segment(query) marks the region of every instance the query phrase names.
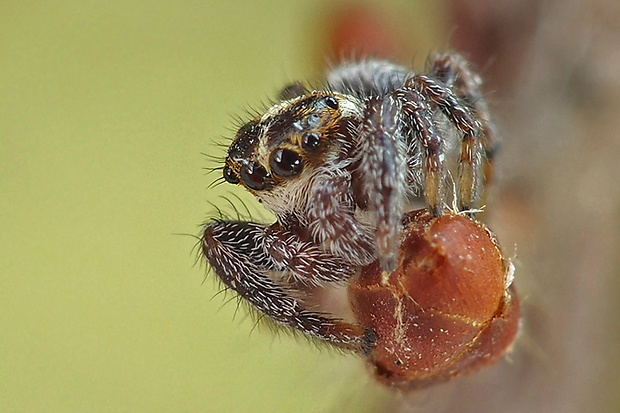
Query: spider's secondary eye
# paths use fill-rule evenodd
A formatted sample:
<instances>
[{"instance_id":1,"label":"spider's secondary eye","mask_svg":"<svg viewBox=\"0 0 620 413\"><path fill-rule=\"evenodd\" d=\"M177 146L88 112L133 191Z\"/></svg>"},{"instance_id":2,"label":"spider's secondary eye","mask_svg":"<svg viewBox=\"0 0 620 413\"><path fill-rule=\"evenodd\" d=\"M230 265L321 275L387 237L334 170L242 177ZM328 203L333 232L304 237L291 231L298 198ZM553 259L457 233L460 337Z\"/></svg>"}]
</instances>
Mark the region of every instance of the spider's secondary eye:
<instances>
[{"instance_id":1,"label":"spider's secondary eye","mask_svg":"<svg viewBox=\"0 0 620 413\"><path fill-rule=\"evenodd\" d=\"M270 166L273 172L278 175L284 177L288 177L296 175L303 169L303 162L299 154L291 150L283 149L278 149L271 154L270 159Z\"/></svg>"},{"instance_id":2,"label":"spider's secondary eye","mask_svg":"<svg viewBox=\"0 0 620 413\"><path fill-rule=\"evenodd\" d=\"M312 151L318 148L321 142L321 140L318 134L314 133L308 133L303 136L302 143L302 145L303 149Z\"/></svg>"},{"instance_id":3,"label":"spider's secondary eye","mask_svg":"<svg viewBox=\"0 0 620 413\"><path fill-rule=\"evenodd\" d=\"M325 99L325 104L330 108L334 110L338 109L338 101L332 96L327 96Z\"/></svg>"},{"instance_id":4,"label":"spider's secondary eye","mask_svg":"<svg viewBox=\"0 0 620 413\"><path fill-rule=\"evenodd\" d=\"M256 163L251 163L246 165L243 165L240 171L241 178L245 184L245 185L254 190L260 190L265 189L268 183L269 173L260 165Z\"/></svg>"},{"instance_id":5,"label":"spider's secondary eye","mask_svg":"<svg viewBox=\"0 0 620 413\"><path fill-rule=\"evenodd\" d=\"M320 115L316 113L312 113L308 116L307 120L309 125L314 126L316 126L319 122L321 119Z\"/></svg>"},{"instance_id":6,"label":"spider's secondary eye","mask_svg":"<svg viewBox=\"0 0 620 413\"><path fill-rule=\"evenodd\" d=\"M223 176L226 181L232 184L238 184L239 182L239 178L233 171L229 166L225 166L223 170Z\"/></svg>"}]
</instances>

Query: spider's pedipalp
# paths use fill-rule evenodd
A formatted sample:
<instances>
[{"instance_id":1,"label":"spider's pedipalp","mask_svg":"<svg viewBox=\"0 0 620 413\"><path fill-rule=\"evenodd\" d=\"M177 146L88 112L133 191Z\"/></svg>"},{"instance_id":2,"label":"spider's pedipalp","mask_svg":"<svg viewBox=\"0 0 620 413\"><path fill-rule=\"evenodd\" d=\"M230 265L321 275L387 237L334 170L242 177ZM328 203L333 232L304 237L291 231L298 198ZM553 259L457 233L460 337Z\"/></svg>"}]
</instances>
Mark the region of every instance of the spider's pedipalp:
<instances>
[{"instance_id":1,"label":"spider's pedipalp","mask_svg":"<svg viewBox=\"0 0 620 413\"><path fill-rule=\"evenodd\" d=\"M356 265L364 265L374 260L375 256L374 242L372 236L372 232L355 218L354 213L356 206L351 191L351 177L349 173L341 170L325 170L316 177L310 194L309 201L310 207L307 211L307 218L313 237L329 251L336 256L340 257L344 262Z\"/></svg>"},{"instance_id":2,"label":"spider's pedipalp","mask_svg":"<svg viewBox=\"0 0 620 413\"><path fill-rule=\"evenodd\" d=\"M285 226L277 223L267 228L264 241L266 251L271 257L279 271L286 271L290 277L304 285L318 286L330 282L340 282L349 279L354 273L354 266L343 263L341 259L326 252L310 238L306 232L296 223Z\"/></svg>"}]
</instances>

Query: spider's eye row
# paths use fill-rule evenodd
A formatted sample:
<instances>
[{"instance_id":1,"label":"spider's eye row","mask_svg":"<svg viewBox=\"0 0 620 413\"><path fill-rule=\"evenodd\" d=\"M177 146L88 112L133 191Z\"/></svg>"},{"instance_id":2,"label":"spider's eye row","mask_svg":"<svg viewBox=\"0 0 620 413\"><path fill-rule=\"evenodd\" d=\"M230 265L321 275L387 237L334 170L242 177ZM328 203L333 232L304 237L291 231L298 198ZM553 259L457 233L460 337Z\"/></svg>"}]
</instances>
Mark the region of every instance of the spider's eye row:
<instances>
[{"instance_id":1,"label":"spider's eye row","mask_svg":"<svg viewBox=\"0 0 620 413\"><path fill-rule=\"evenodd\" d=\"M321 142L320 136L318 134L314 133L311 132L304 135L302 139L302 148L306 150L312 151L318 148Z\"/></svg>"},{"instance_id":2,"label":"spider's eye row","mask_svg":"<svg viewBox=\"0 0 620 413\"><path fill-rule=\"evenodd\" d=\"M334 110L338 109L339 104L335 97L331 96L327 96L324 101L325 101L325 104L330 108Z\"/></svg>"},{"instance_id":3,"label":"spider's eye row","mask_svg":"<svg viewBox=\"0 0 620 413\"><path fill-rule=\"evenodd\" d=\"M277 149L270 155L270 167L275 174L282 177L290 177L299 174L303 168L303 161L300 155L291 150L285 149Z\"/></svg>"},{"instance_id":4,"label":"spider's eye row","mask_svg":"<svg viewBox=\"0 0 620 413\"><path fill-rule=\"evenodd\" d=\"M226 165L223 170L223 176L226 181L232 184L238 184L239 182L239 178L234 172L230 166Z\"/></svg>"},{"instance_id":5,"label":"spider's eye row","mask_svg":"<svg viewBox=\"0 0 620 413\"><path fill-rule=\"evenodd\" d=\"M259 164L252 162L253 163L246 164L242 166L240 172L241 178L246 186L254 190L261 190L266 188L269 181L270 176L268 172Z\"/></svg>"}]
</instances>

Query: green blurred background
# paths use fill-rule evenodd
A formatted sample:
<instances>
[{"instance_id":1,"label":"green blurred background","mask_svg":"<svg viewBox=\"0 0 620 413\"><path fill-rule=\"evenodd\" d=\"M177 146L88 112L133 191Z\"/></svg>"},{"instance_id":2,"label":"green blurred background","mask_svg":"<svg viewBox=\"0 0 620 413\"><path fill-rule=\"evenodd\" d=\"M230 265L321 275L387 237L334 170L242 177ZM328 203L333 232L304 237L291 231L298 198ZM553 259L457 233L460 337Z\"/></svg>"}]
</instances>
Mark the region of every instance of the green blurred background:
<instances>
[{"instance_id":1,"label":"green blurred background","mask_svg":"<svg viewBox=\"0 0 620 413\"><path fill-rule=\"evenodd\" d=\"M30 2L5 1L0 4L0 301L0 411L322 411L340 402L344 390L357 399L370 383L359 360L315 348L304 341L253 328L253 320L226 298L210 278L203 284L205 265L195 265L195 239L176 233L198 234L199 226L213 211L207 200L224 207L218 195L229 187L206 188L217 177L202 170L212 165L201 153L222 153L212 142L232 137L233 114L243 114L248 105L259 106L287 81L317 76L322 63L318 57L326 35L320 30L329 1L184 1Z\"/></svg>"},{"instance_id":2,"label":"green blurred background","mask_svg":"<svg viewBox=\"0 0 620 413\"><path fill-rule=\"evenodd\" d=\"M226 142L233 134L233 118L251 107L261 107L287 81L319 78L333 44L333 17L342 1L121 1L93 2L67 1L5 1L0 3L0 410L4 412L118 412L127 411L246 412L394 411L429 405L428 399L454 400L458 411L509 411L581 411L579 405L605 411L618 381L618 371L604 368L617 362L617 351L607 346L620 338L617 307L615 303L620 206L617 185L609 177L618 176L617 95L596 93L618 85L612 79L620 64L604 45L616 45L619 16L611 1L595 1L582 9L573 1L523 1L515 10L512 2L483 1L473 12L457 1L385 1L373 3L387 27L393 30L392 54L404 63L422 63L430 51L457 44L480 63L491 86L506 140L493 226L507 246L518 244L517 284L524 294L525 332L512 362L459 382L454 389L403 400L374 384L360 361L260 327L224 293L196 260L195 239L200 224L215 212L209 202L227 208L220 196L234 189L227 185L206 188L217 176L202 169L214 166L202 153L222 154L214 142ZM594 121L585 102L600 104ZM247 195L237 191L253 209L259 209ZM590 38L575 29L585 22Z\"/></svg>"}]
</instances>

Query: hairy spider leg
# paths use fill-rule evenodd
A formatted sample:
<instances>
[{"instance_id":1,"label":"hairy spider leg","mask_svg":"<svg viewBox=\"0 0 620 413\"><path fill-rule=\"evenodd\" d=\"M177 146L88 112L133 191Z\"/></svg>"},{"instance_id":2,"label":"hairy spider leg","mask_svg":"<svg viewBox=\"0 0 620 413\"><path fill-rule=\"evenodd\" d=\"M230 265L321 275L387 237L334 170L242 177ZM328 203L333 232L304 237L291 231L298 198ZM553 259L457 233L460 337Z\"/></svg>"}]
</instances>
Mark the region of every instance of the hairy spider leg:
<instances>
[{"instance_id":1,"label":"hairy spider leg","mask_svg":"<svg viewBox=\"0 0 620 413\"><path fill-rule=\"evenodd\" d=\"M216 274L226 287L230 288L259 311L279 324L291 327L307 335L330 343L340 348L365 353L369 352L374 342L374 333L356 325L343 322L303 308L296 299L285 288L271 280L265 273L278 269L273 257L268 254L264 245L267 227L256 223L218 220L205 226L202 238L202 251Z\"/></svg>"},{"instance_id":2,"label":"hairy spider leg","mask_svg":"<svg viewBox=\"0 0 620 413\"><path fill-rule=\"evenodd\" d=\"M406 127L410 130L408 155L413 156L419 149L414 145L415 139L419 139L422 149L422 167L424 174L424 197L431 213L435 216L441 215L443 210L445 198L446 150L446 146L432 119L432 109L422 94L417 90L409 88L404 88L394 93L395 97L401 101L402 109L407 116L405 120Z\"/></svg>"},{"instance_id":3,"label":"hairy spider leg","mask_svg":"<svg viewBox=\"0 0 620 413\"><path fill-rule=\"evenodd\" d=\"M481 140L486 160L484 164L484 183L488 186L493 178L494 170L494 161L500 145L497 130L492 121L487 101L483 97L481 92L482 80L478 74L472 71L468 63L462 56L452 53L435 54L431 59L430 69L433 76L437 78L453 89L457 96L469 105L475 116L481 123Z\"/></svg>"},{"instance_id":4,"label":"hairy spider leg","mask_svg":"<svg viewBox=\"0 0 620 413\"><path fill-rule=\"evenodd\" d=\"M390 95L383 98L369 98L366 102L364 121L359 142L360 160L359 172L362 183L362 187L365 194L372 194L367 200L369 208L375 215L375 232L377 253L383 269L391 272L395 267L397 262L405 200L407 196L407 165L405 157L407 150L405 142L400 136L401 130L399 119L400 103Z\"/></svg>"},{"instance_id":5,"label":"hairy spider leg","mask_svg":"<svg viewBox=\"0 0 620 413\"><path fill-rule=\"evenodd\" d=\"M459 101L456 95L441 81L425 75L418 74L407 80L404 86L418 91L434 105L440 108L455 126L463 134L462 139L458 174L459 208L463 210L469 210L473 208L477 197L477 190L478 184L477 179L480 166L480 151L478 150L480 125L468 110Z\"/></svg>"}]
</instances>

